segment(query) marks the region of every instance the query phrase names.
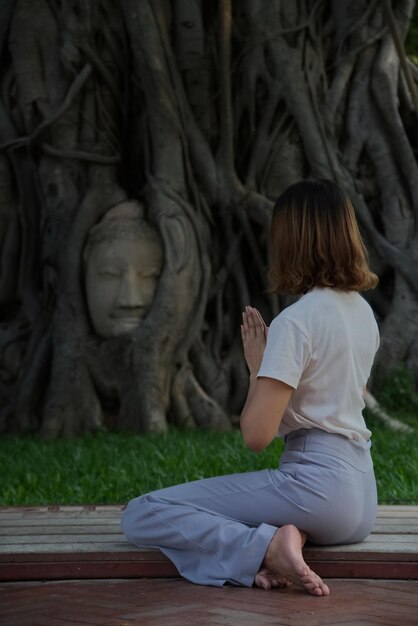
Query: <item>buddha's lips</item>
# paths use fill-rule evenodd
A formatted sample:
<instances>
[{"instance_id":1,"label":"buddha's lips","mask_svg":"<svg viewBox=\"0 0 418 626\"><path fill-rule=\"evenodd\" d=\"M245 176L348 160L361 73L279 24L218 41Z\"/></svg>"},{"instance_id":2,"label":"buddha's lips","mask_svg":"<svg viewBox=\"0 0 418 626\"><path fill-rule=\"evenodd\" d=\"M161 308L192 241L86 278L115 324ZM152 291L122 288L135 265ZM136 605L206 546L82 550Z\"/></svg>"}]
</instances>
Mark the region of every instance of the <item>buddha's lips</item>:
<instances>
[{"instance_id":1,"label":"buddha's lips","mask_svg":"<svg viewBox=\"0 0 418 626\"><path fill-rule=\"evenodd\" d=\"M121 321L129 323L135 323L142 319L143 319L144 315L142 312L137 312L139 313L135 315L131 315L119 313L114 313L109 316L111 320L117 321L119 322Z\"/></svg>"}]
</instances>

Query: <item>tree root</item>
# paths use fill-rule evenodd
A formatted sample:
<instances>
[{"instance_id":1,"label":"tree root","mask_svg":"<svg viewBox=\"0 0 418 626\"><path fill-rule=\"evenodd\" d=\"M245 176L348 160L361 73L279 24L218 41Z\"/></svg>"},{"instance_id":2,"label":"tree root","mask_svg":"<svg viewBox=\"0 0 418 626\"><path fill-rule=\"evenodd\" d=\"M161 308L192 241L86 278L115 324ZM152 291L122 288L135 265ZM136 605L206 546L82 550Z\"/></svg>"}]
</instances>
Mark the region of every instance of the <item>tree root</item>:
<instances>
[{"instance_id":1,"label":"tree root","mask_svg":"<svg viewBox=\"0 0 418 626\"><path fill-rule=\"evenodd\" d=\"M414 429L408 425L389 415L380 405L374 396L367 390L364 399L367 409L369 410L389 428L390 430L399 432L410 433L414 432Z\"/></svg>"}]
</instances>

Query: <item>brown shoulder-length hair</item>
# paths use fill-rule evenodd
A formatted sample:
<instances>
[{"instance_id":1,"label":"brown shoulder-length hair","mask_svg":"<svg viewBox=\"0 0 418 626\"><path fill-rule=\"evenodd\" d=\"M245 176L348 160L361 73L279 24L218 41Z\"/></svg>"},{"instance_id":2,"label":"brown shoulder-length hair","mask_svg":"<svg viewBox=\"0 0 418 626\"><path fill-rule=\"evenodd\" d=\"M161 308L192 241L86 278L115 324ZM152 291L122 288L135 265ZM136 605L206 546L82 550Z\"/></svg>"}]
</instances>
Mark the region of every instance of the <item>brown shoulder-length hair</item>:
<instances>
[{"instance_id":1,"label":"brown shoulder-length hair","mask_svg":"<svg viewBox=\"0 0 418 626\"><path fill-rule=\"evenodd\" d=\"M269 292L302 294L317 286L326 287L348 291L364 291L374 288L378 282L377 276L369 270L366 250L359 231L352 203L346 193L331 180L307 179L290 186L276 201L270 227L271 264L268 276L270 285Z\"/></svg>"}]
</instances>

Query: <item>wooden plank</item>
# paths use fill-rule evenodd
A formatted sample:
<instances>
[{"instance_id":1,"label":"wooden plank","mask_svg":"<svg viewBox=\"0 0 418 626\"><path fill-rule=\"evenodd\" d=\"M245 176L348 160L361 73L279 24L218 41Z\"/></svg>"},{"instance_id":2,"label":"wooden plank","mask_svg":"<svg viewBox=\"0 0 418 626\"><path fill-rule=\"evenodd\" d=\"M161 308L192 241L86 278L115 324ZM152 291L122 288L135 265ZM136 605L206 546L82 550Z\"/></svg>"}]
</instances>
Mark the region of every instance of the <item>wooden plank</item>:
<instances>
[{"instance_id":1,"label":"wooden plank","mask_svg":"<svg viewBox=\"0 0 418 626\"><path fill-rule=\"evenodd\" d=\"M157 561L166 562L169 560L159 550L153 549L135 549L132 545L130 551L114 553L110 553L105 549L89 552L80 550L71 552L59 552L33 553L14 553L7 555L0 555L0 564L11 563L33 563L63 561L61 562L83 561L87 562L108 561L116 562L123 561L133 561L137 562L148 561Z\"/></svg>"},{"instance_id":2,"label":"wooden plank","mask_svg":"<svg viewBox=\"0 0 418 626\"><path fill-rule=\"evenodd\" d=\"M84 535L93 533L98 534L115 534L120 535L121 531L120 525L113 522L106 524L101 523L100 525L96 524L65 524L61 523L47 524L43 523L39 525L34 526L26 524L22 524L18 526L13 525L13 536L23 535L34 537L34 536L57 535ZM10 525L8 526L0 527L0 542L2 541L1 537L10 537L11 533Z\"/></svg>"},{"instance_id":3,"label":"wooden plank","mask_svg":"<svg viewBox=\"0 0 418 626\"><path fill-rule=\"evenodd\" d=\"M75 504L73 505L68 505L22 506L4 506L0 508L1 512L6 514L27 513L35 513L40 514L52 512L63 512L71 514L76 514L82 512L96 511L97 512L108 512L114 510L121 510L127 505L123 504L113 504L109 505L107 504L103 505L97 504Z\"/></svg>"},{"instance_id":4,"label":"wooden plank","mask_svg":"<svg viewBox=\"0 0 418 626\"><path fill-rule=\"evenodd\" d=\"M52 516L49 518L30 518L14 520L7 520L0 517L0 532L4 532L5 529L16 528L27 528L34 527L39 528L47 526L50 527L66 525L69 526L82 526L89 527L97 525L103 525L114 524L120 526L121 515L104 517L92 516L78 517L73 518L65 516Z\"/></svg>"},{"instance_id":5,"label":"wooden plank","mask_svg":"<svg viewBox=\"0 0 418 626\"><path fill-rule=\"evenodd\" d=\"M107 578L174 577L180 576L174 565L168 561L143 561L139 562L99 561L85 561L79 560L74 562L62 561L30 563L16 563L0 564L0 580L37 580L100 579ZM418 580L418 563L404 562L389 563L385 562L334 562L318 561L312 562L308 560L308 565L312 566L319 575L325 578L361 578L411 580Z\"/></svg>"},{"instance_id":6,"label":"wooden plank","mask_svg":"<svg viewBox=\"0 0 418 626\"><path fill-rule=\"evenodd\" d=\"M418 512L415 507L411 507L411 510L396 511L396 517L398 518L409 517L415 519L417 518L418 514ZM383 518L393 516L393 510L379 510L379 517Z\"/></svg>"},{"instance_id":7,"label":"wooden plank","mask_svg":"<svg viewBox=\"0 0 418 626\"><path fill-rule=\"evenodd\" d=\"M38 507L0 507L0 525L6 525L11 522L23 523L29 519L34 522L39 519L39 523L45 523L46 519L56 522L63 518L68 521L74 519L83 520L83 523L92 523L109 518L119 519L124 507L123 505L87 505L74 507L64 506ZM418 506L403 507L405 508L393 506L389 507L379 506L377 523L384 523L386 518L394 520L409 520L409 523L416 523L418 526Z\"/></svg>"},{"instance_id":8,"label":"wooden plank","mask_svg":"<svg viewBox=\"0 0 418 626\"><path fill-rule=\"evenodd\" d=\"M375 560L392 562L398 560L418 562L418 555L416 550L400 550L394 549L390 551L384 551L378 548L374 550L351 552L345 549L348 546L341 546L341 550L330 551L326 551L321 547L312 547L304 549L304 555L306 559L315 560L317 561L326 559L328 561L347 560L364 561Z\"/></svg>"},{"instance_id":9,"label":"wooden plank","mask_svg":"<svg viewBox=\"0 0 418 626\"><path fill-rule=\"evenodd\" d=\"M392 513L389 515L382 515L378 513L376 521L376 524L384 524L393 522L397 522L400 524L409 523L413 523L418 526L418 517L413 515L399 517Z\"/></svg>"},{"instance_id":10,"label":"wooden plank","mask_svg":"<svg viewBox=\"0 0 418 626\"><path fill-rule=\"evenodd\" d=\"M75 553L79 554L84 553L108 552L114 559L121 558L124 553L130 553L133 547L128 544L123 544L113 545L108 542L104 543L97 542L80 543L76 542L72 544L49 543L40 545L36 552L32 549L30 544L12 544L7 551L5 550L0 553L0 561L4 561L11 560L16 555L20 554L32 559L37 560L43 555L51 553L54 554ZM320 553L329 560L348 558L360 560L365 559L369 559L372 555L375 559L380 553L382 559L388 559L392 560L397 558L418 560L416 548L405 544L400 550L393 547L389 550L382 550L380 545L371 546L370 550L364 550L350 551L345 549L345 546L338 550L332 551L326 551L321 548L309 548L305 549L306 556Z\"/></svg>"},{"instance_id":11,"label":"wooden plank","mask_svg":"<svg viewBox=\"0 0 418 626\"><path fill-rule=\"evenodd\" d=\"M359 543L344 545L321 546L321 549L328 551L338 551L341 547L345 550L354 551L360 551L367 550L372 546L380 545L386 549L386 545L389 550L392 545L396 549L395 544L402 544L406 543L412 545L418 550L418 535L379 534L376 534L372 533L363 541Z\"/></svg>"},{"instance_id":12,"label":"wooden plank","mask_svg":"<svg viewBox=\"0 0 418 626\"><path fill-rule=\"evenodd\" d=\"M179 577L178 571L172 563L168 561L142 561L138 562L92 561L61 562L17 563L0 564L0 580L32 580L58 580L81 579L105 579L112 578L116 579L127 578L156 577L160 578L167 577Z\"/></svg>"},{"instance_id":13,"label":"wooden plank","mask_svg":"<svg viewBox=\"0 0 418 626\"><path fill-rule=\"evenodd\" d=\"M405 541L413 544L418 545L418 535L414 534L409 535L405 534L405 535L397 533L383 533L381 534L373 532L360 543L351 544L355 550L355 546L359 547L363 545L366 546L370 543L376 542L382 544L389 542L397 542L401 543ZM328 546L331 548L335 548L338 546Z\"/></svg>"},{"instance_id":14,"label":"wooden plank","mask_svg":"<svg viewBox=\"0 0 418 626\"><path fill-rule=\"evenodd\" d=\"M54 523L48 523L46 526L44 522L37 524L25 524L0 526L0 537L32 535L35 534L40 536L74 534L72 535L95 534L121 534L121 524L111 521L107 524L99 523L71 524L54 521ZM399 534L406 535L418 535L418 528L415 526L401 525L393 523L381 526L377 525L373 531L373 535L393 535Z\"/></svg>"},{"instance_id":15,"label":"wooden plank","mask_svg":"<svg viewBox=\"0 0 418 626\"><path fill-rule=\"evenodd\" d=\"M384 505L379 505L379 510L384 511L388 511L386 510L392 511L395 509L400 511L411 510L415 510L418 514L418 505L386 505L382 504Z\"/></svg>"},{"instance_id":16,"label":"wooden plank","mask_svg":"<svg viewBox=\"0 0 418 626\"><path fill-rule=\"evenodd\" d=\"M136 548L127 542L118 544L104 543L77 543L71 544L52 543L45 545L40 545L36 553L29 544L21 545L11 545L8 549L0 553L0 561L4 562L18 559L35 560L43 560L50 554L62 557L66 554L71 556L73 554L85 554L87 559L96 554L105 553L109 555L109 559L115 560L125 558L126 554L129 558L133 555L140 559L145 558L150 552L160 554L158 550ZM332 552L321 547L309 547L304 550L304 554L309 558L333 560L342 559L362 560L379 559L394 560L398 559L418 561L418 555L416 549L393 549L389 551L382 551L380 546L375 546L375 549L350 551L350 546L342 546Z\"/></svg>"},{"instance_id":17,"label":"wooden plank","mask_svg":"<svg viewBox=\"0 0 418 626\"><path fill-rule=\"evenodd\" d=\"M354 578L404 580L418 580L418 562L407 562L363 561L338 561L332 562L322 561L311 561L307 560L308 565L312 566L317 574L324 578Z\"/></svg>"},{"instance_id":18,"label":"wooden plank","mask_svg":"<svg viewBox=\"0 0 418 626\"><path fill-rule=\"evenodd\" d=\"M46 562L63 561L67 562L80 560L85 561L98 561L102 560L118 562L119 561L165 561L169 560L158 550L133 548L123 552L110 552L106 550L106 546L101 546L102 549L96 551L80 550L68 552L61 551L57 552L34 553L28 552L12 553L5 555L0 555L0 563L3 564L11 562L21 563L22 562ZM326 555L319 549L315 552L304 551L306 560L310 562L318 562L326 560L327 562L340 561L380 561L393 563L398 561L407 562L417 562L417 557L415 553L403 554L397 553L359 553L355 554L345 553L327 553Z\"/></svg>"},{"instance_id":19,"label":"wooden plank","mask_svg":"<svg viewBox=\"0 0 418 626\"><path fill-rule=\"evenodd\" d=\"M390 523L389 520L395 521L401 524L408 523L418 526L418 515L414 515L406 514L400 516L387 513L388 514L381 514L379 512L375 523Z\"/></svg>"},{"instance_id":20,"label":"wooden plank","mask_svg":"<svg viewBox=\"0 0 418 626\"><path fill-rule=\"evenodd\" d=\"M31 544L35 552L39 544L46 545L50 543L56 543L58 539L63 543L74 544L93 543L107 543L114 547L126 542L126 540L119 529L119 534L111 533L83 534L71 533L57 537L57 535L29 535L19 536L15 535L11 536L0 536L0 551L7 550L7 546L16 545Z\"/></svg>"},{"instance_id":21,"label":"wooden plank","mask_svg":"<svg viewBox=\"0 0 418 626\"><path fill-rule=\"evenodd\" d=\"M83 543L76 541L72 543L44 543L36 546L36 552L31 544L11 544L0 551L0 560L4 560L8 554L41 554L51 552L57 553L66 552L97 552L103 551L112 552L114 556L120 552L132 551L132 546L121 542L116 543L108 542L99 542L101 541Z\"/></svg>"},{"instance_id":22,"label":"wooden plank","mask_svg":"<svg viewBox=\"0 0 418 626\"><path fill-rule=\"evenodd\" d=\"M418 552L418 536L414 535L386 535L372 534L362 542L353 544L344 545L320 546L323 551L338 551L342 548L346 551L353 551L353 552L376 549L376 546L382 546L384 550L392 548L397 549L404 549L403 543L410 546ZM101 543L109 543L111 546L119 548L119 545L127 543L127 541L119 530L119 534L111 533L83 534L71 533L65 535L59 536L60 543ZM13 535L0 537L0 551L6 550L9 545L31 544L36 551L38 544L44 545L57 542L57 535L36 535Z\"/></svg>"},{"instance_id":23,"label":"wooden plank","mask_svg":"<svg viewBox=\"0 0 418 626\"><path fill-rule=\"evenodd\" d=\"M27 509L21 510L17 509L6 511L0 507L0 521L5 523L21 520L39 520L46 521L50 519L67 519L65 520L76 519L83 520L87 519L106 520L110 518L119 519L124 507L121 506L117 507L103 507L97 508L79 507L75 507L75 510L64 510L60 507L48 509Z\"/></svg>"},{"instance_id":24,"label":"wooden plank","mask_svg":"<svg viewBox=\"0 0 418 626\"><path fill-rule=\"evenodd\" d=\"M0 507L0 516L6 515L10 517L20 517L28 515L32 516L35 515L42 516L52 514L62 514L66 516L89 515L94 514L101 515L112 514L120 512L126 507L123 503L116 505L61 505L39 506L27 507L29 506L13 507ZM403 506L393 505L379 505L378 510L379 517L392 516L397 517L410 516L414 518L418 518L418 506L414 505Z\"/></svg>"},{"instance_id":25,"label":"wooden plank","mask_svg":"<svg viewBox=\"0 0 418 626\"><path fill-rule=\"evenodd\" d=\"M7 535L12 532L17 535L25 534L47 534L68 532L81 533L92 532L96 533L107 532L120 532L121 527L119 519L99 520L69 520L65 519L37 520L20 520L6 523L3 519L0 523L0 535ZM372 534L401 534L418 535L418 526L415 520L407 521L404 523L399 523L395 520L391 520L385 524L377 521Z\"/></svg>"},{"instance_id":26,"label":"wooden plank","mask_svg":"<svg viewBox=\"0 0 418 626\"><path fill-rule=\"evenodd\" d=\"M106 522L110 519L119 520L122 515L122 510L114 511L109 511L98 513L94 511L74 514L66 513L60 511L55 513L51 512L47 514L45 513L39 515L35 512L32 514L27 513L24 515L6 515L2 513L0 507L0 523L5 525L14 523L21 524L31 522L39 524L51 520L66 520L70 523L88 523L92 520ZM398 516L393 513L384 515L378 514L376 522L383 524L397 521L400 523L413 523L418 524L418 517L411 514Z\"/></svg>"},{"instance_id":27,"label":"wooden plank","mask_svg":"<svg viewBox=\"0 0 418 626\"><path fill-rule=\"evenodd\" d=\"M44 514L61 512L67 514L79 514L95 512L96 514L119 511L125 508L126 504L108 504L100 505L86 504L84 505L63 505L31 506L4 506L0 507L1 514L13 515L22 514ZM411 515L418 515L418 505L410 505L406 506L396 505L379 505L378 510L379 514L386 514L397 515L407 513L411 513Z\"/></svg>"},{"instance_id":28,"label":"wooden plank","mask_svg":"<svg viewBox=\"0 0 418 626\"><path fill-rule=\"evenodd\" d=\"M415 523L416 527L418 524L418 513L415 515L411 514L406 516L399 517L393 514L389 515L381 515L379 513L376 520L376 524L393 524L397 522L399 524L411 524Z\"/></svg>"},{"instance_id":29,"label":"wooden plank","mask_svg":"<svg viewBox=\"0 0 418 626\"><path fill-rule=\"evenodd\" d=\"M98 526L105 528L105 527L120 528L120 517L104 519L91 519L87 518L81 519L67 519L66 517L58 518L55 517L47 520L32 519L24 520L10 521L6 523L3 519L0 529L0 534L6 534L14 531L19 528L33 529L35 533L38 533L38 529L45 528L71 527L76 526L82 528L89 528L95 532ZM411 525L410 520L402 520L402 522L398 522L392 518L386 521L377 520L375 528L373 532L378 532L382 533L387 532L392 527L396 528L396 534L407 532L410 534L418 534L418 523L413 520Z\"/></svg>"},{"instance_id":30,"label":"wooden plank","mask_svg":"<svg viewBox=\"0 0 418 626\"><path fill-rule=\"evenodd\" d=\"M418 529L416 524L398 524L394 522L390 524L377 524L373 529L373 534L375 535L380 533L389 534L396 534L400 533L404 535L418 535Z\"/></svg>"},{"instance_id":31,"label":"wooden plank","mask_svg":"<svg viewBox=\"0 0 418 626\"><path fill-rule=\"evenodd\" d=\"M58 533L62 527L72 532L84 532L84 529L96 532L106 532L106 528L111 532L120 532L120 517L110 517L105 520L101 518L86 517L82 518L67 519L66 517L57 518L53 517L47 520L43 519L22 519L11 521L6 521L0 518L0 535L5 535L10 533L17 534L23 534L31 529L38 534ZM418 520L403 519L399 521L394 518L385 519L378 519L372 533L414 534L418 534Z\"/></svg>"},{"instance_id":32,"label":"wooden plank","mask_svg":"<svg viewBox=\"0 0 418 626\"><path fill-rule=\"evenodd\" d=\"M39 519L46 520L49 518L60 519L58 518L67 519L82 518L86 517L100 519L104 519L110 517L120 516L123 509L122 507L117 509L113 508L98 510L99 509L91 510L85 508L75 511L67 511L59 509L46 511L46 510L39 511L35 509L31 510L5 512L0 510L0 515L2 519L10 521L25 519Z\"/></svg>"},{"instance_id":33,"label":"wooden plank","mask_svg":"<svg viewBox=\"0 0 418 626\"><path fill-rule=\"evenodd\" d=\"M105 545L109 551L122 551L132 548L131 544L125 539L121 532L118 533L95 534L39 535L13 535L0 537L0 554L16 551L44 552L48 550L73 550L75 545L78 550L93 549L97 545ZM332 552L347 552L351 553L364 552L412 552L418 555L418 535L372 534L362 542L354 544L316 547L312 546L307 546L306 550L320 550L325 553Z\"/></svg>"}]
</instances>

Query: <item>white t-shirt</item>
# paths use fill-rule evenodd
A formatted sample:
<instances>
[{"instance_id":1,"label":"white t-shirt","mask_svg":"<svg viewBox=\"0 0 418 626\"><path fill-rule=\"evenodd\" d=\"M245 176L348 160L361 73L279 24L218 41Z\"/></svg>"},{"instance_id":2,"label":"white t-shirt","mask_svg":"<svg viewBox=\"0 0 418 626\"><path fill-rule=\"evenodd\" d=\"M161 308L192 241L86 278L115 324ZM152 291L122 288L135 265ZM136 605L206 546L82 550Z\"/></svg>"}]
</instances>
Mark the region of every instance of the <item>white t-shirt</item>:
<instances>
[{"instance_id":1,"label":"white t-shirt","mask_svg":"<svg viewBox=\"0 0 418 626\"><path fill-rule=\"evenodd\" d=\"M371 431L367 429L362 413L364 406L362 391L367 382L375 355L379 345L379 331L372 311L365 299L356 292L348 292L327 288L314 288L292 305L282 311L272 322L270 326L265 350L258 377L268 377L283 381L295 389L284 414L278 434L284 436L291 431L303 428L320 428L328 432L341 434L358 441L370 439Z\"/></svg>"}]
</instances>

